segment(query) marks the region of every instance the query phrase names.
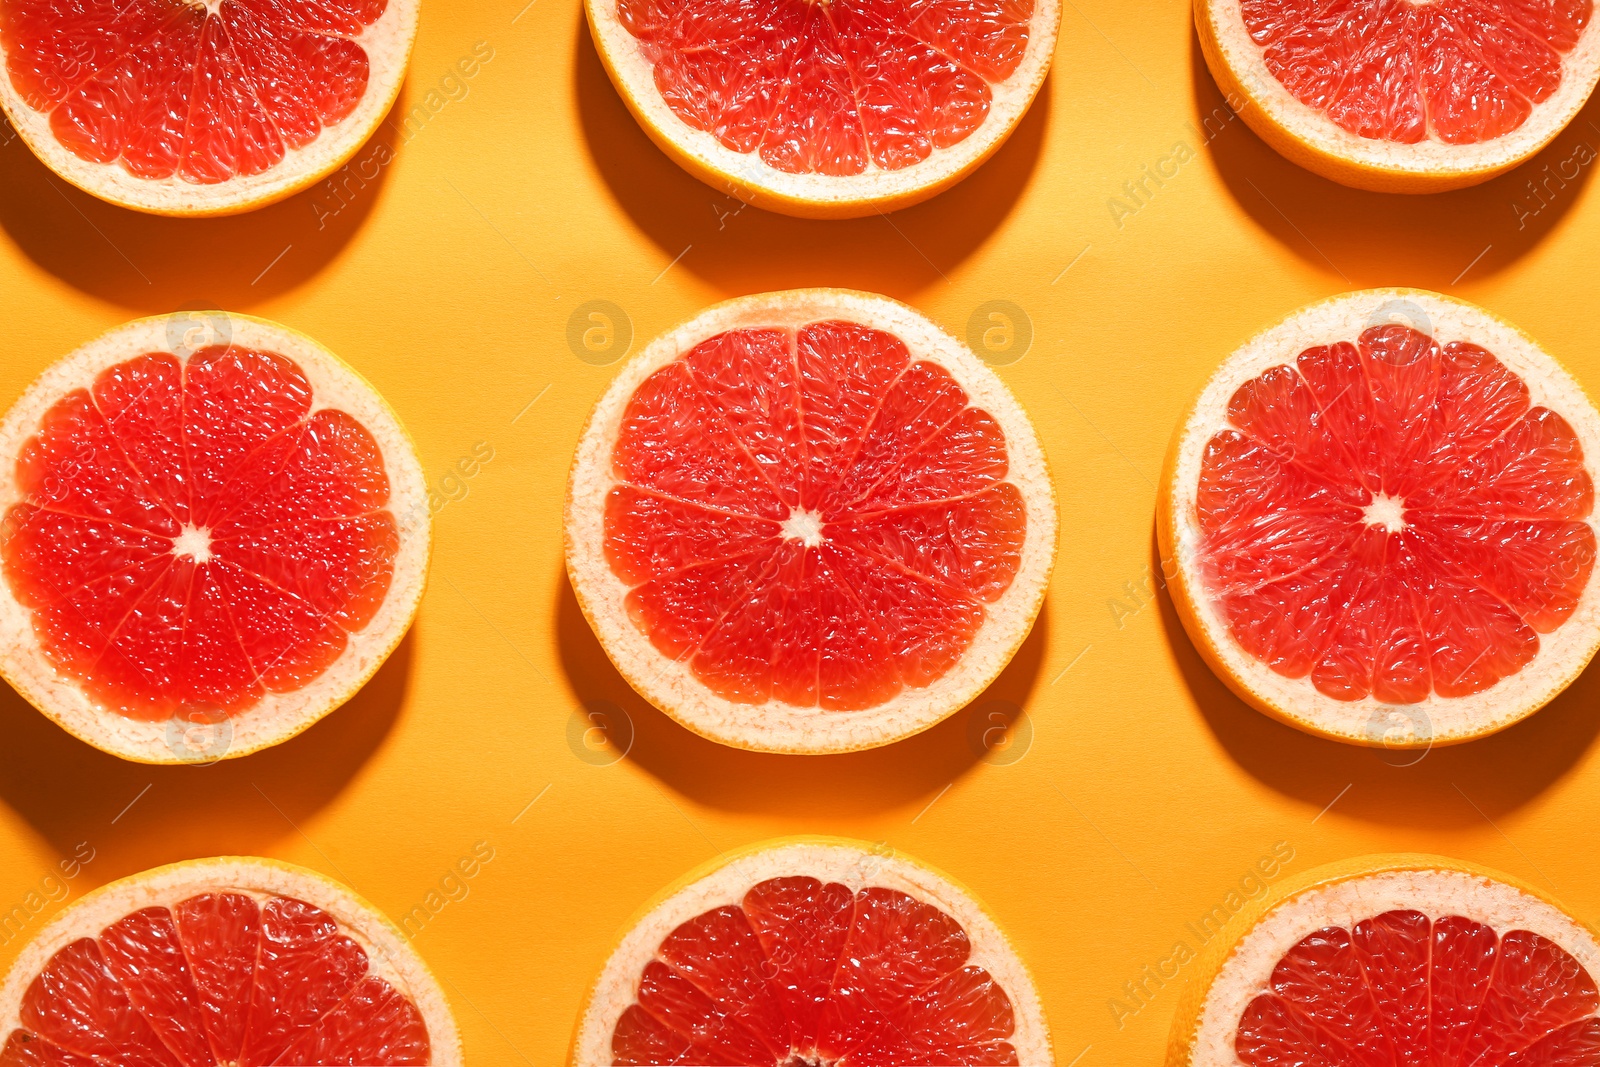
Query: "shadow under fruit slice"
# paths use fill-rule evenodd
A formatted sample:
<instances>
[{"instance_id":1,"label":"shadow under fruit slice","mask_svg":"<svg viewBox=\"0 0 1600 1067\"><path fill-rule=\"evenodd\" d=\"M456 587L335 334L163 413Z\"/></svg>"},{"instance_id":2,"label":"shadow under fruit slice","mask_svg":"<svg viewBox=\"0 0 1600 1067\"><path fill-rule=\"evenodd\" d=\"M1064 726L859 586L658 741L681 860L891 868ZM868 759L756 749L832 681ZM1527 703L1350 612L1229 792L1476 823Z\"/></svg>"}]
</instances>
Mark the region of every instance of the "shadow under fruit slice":
<instances>
[{"instance_id":1,"label":"shadow under fruit slice","mask_svg":"<svg viewBox=\"0 0 1600 1067\"><path fill-rule=\"evenodd\" d=\"M624 935L588 997L572 1054L575 1067L717 1064L821 1063L844 1066L1020 1064L1047 1067L1054 1063L1042 1010L1029 973L995 922L971 896L938 873L884 847L838 839L805 838L765 843L692 873L662 894Z\"/></svg>"},{"instance_id":2,"label":"shadow under fruit slice","mask_svg":"<svg viewBox=\"0 0 1600 1067\"><path fill-rule=\"evenodd\" d=\"M1592 575L1596 549L1593 462L1600 453L1600 417L1573 378L1527 336L1472 305L1421 291L1372 289L1313 304L1243 345L1214 373L1175 437L1160 501L1159 535L1169 588L1191 638L1220 676L1254 706L1314 733L1357 743L1413 747L1467 740L1506 727L1543 706L1578 676L1600 645L1600 600Z\"/></svg>"},{"instance_id":3,"label":"shadow under fruit slice","mask_svg":"<svg viewBox=\"0 0 1600 1067\"><path fill-rule=\"evenodd\" d=\"M999 674L1025 637L1041 604L1057 542L1054 498L1040 445L1025 414L993 372L919 313L879 296L821 289L759 295L717 305L654 342L626 364L591 416L574 461L567 507L567 563L578 601L614 663L640 693L685 725L723 743L767 751L830 752L881 745L926 728L971 701Z\"/></svg>"},{"instance_id":4,"label":"shadow under fruit slice","mask_svg":"<svg viewBox=\"0 0 1600 1067\"><path fill-rule=\"evenodd\" d=\"M366 381L305 336L265 321L217 312L200 323L184 315L138 320L95 340L45 371L0 424L0 673L26 698L75 735L113 754L146 762L204 761L241 755L292 737L350 697L373 674L406 632L420 599L428 554L429 519L421 467L397 418Z\"/></svg>"},{"instance_id":5,"label":"shadow under fruit slice","mask_svg":"<svg viewBox=\"0 0 1600 1067\"><path fill-rule=\"evenodd\" d=\"M1021 120L1049 69L1061 15L1059 0L777 0L585 0L596 47L619 92L651 138L691 174L760 207L808 217L853 217L910 206L957 182L991 155Z\"/></svg>"},{"instance_id":6,"label":"shadow under fruit slice","mask_svg":"<svg viewBox=\"0 0 1600 1067\"><path fill-rule=\"evenodd\" d=\"M1288 158L1324 176L1354 187L1396 192L1431 192L1477 184L1523 162L1549 143L1580 111L1600 77L1600 31L1595 25L1592 0L1360 0L1194 0L1203 54L1227 100L1265 140Z\"/></svg>"},{"instance_id":7,"label":"shadow under fruit slice","mask_svg":"<svg viewBox=\"0 0 1600 1067\"><path fill-rule=\"evenodd\" d=\"M1172 1031L1167 1067L1362 1067L1379 1064L1588 1067L1600 1062L1600 998L1594 976L1600 972L1600 947L1592 931L1535 890L1504 875L1440 856L1369 856L1313 870L1248 906L1217 933L1184 993Z\"/></svg>"},{"instance_id":8,"label":"shadow under fruit slice","mask_svg":"<svg viewBox=\"0 0 1600 1067\"><path fill-rule=\"evenodd\" d=\"M112 1063L129 1067L252 1067L274 1063L457 1066L463 1061L456 1026L438 982L395 926L351 891L309 870L264 859L227 857L184 862L138 874L103 887L69 906L24 949L0 991L0 1067L87 1067Z\"/></svg>"},{"instance_id":9,"label":"shadow under fruit slice","mask_svg":"<svg viewBox=\"0 0 1600 1067\"><path fill-rule=\"evenodd\" d=\"M61 177L111 203L160 214L205 215L234 213L263 206L308 186L340 167L372 135L398 94L416 30L419 0L133 0L64 3L59 0L0 0L0 106L36 154Z\"/></svg>"}]
</instances>

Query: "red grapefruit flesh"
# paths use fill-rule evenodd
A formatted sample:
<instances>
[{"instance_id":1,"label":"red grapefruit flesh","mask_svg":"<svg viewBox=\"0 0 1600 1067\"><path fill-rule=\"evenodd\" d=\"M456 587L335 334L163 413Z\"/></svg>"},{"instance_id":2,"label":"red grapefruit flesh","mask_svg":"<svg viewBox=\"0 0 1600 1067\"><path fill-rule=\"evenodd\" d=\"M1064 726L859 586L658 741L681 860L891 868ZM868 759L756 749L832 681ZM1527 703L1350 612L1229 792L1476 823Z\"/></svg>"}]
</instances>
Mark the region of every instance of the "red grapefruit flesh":
<instances>
[{"instance_id":1,"label":"red grapefruit flesh","mask_svg":"<svg viewBox=\"0 0 1600 1067\"><path fill-rule=\"evenodd\" d=\"M15 124L50 166L89 191L128 206L170 213L223 212L258 206L312 182L343 162L371 133L397 90L415 26L415 0L144 0L108 4L89 0L0 0L0 48L10 83L2 96Z\"/></svg>"},{"instance_id":2,"label":"red grapefruit flesh","mask_svg":"<svg viewBox=\"0 0 1600 1067\"><path fill-rule=\"evenodd\" d=\"M1590 973L1567 951L1539 934L1517 928L1498 935L1492 927L1454 914L1434 918L1413 909L1381 913L1350 928L1329 927L1308 935L1277 963L1266 991L1252 1001L1240 1021L1235 1048L1244 1067L1285 1067L1311 1063L1357 1067L1388 1065L1590 1067L1600 1063L1600 994Z\"/></svg>"},{"instance_id":3,"label":"red grapefruit flesh","mask_svg":"<svg viewBox=\"0 0 1600 1067\"><path fill-rule=\"evenodd\" d=\"M861 174L871 164L888 171L907 167L963 140L983 123L991 102L990 82L1004 81L1018 68L1027 50L1034 0L842 0L824 5L792 0L757 5L735 0L619 0L618 15L653 66L655 84L672 111L690 127L712 133L724 147L739 153L756 153L766 165L788 173Z\"/></svg>"},{"instance_id":4,"label":"red grapefruit flesh","mask_svg":"<svg viewBox=\"0 0 1600 1067\"><path fill-rule=\"evenodd\" d=\"M956 1064L1016 1064L1016 1052L1006 1040L1015 1028L1009 998L984 969L967 965L970 948L965 932L947 914L902 892L872 888L853 893L842 884L791 876L767 880L751 888L740 903L708 911L678 926L662 943L641 977L637 1000L620 1018L611 1037L615 1064L631 1067L678 1063L784 1064L799 1050L810 1050L827 1062L857 1065Z\"/></svg>"},{"instance_id":5,"label":"red grapefruit flesh","mask_svg":"<svg viewBox=\"0 0 1600 1067\"><path fill-rule=\"evenodd\" d=\"M132 717L160 720L191 711L230 713L253 705L269 690L297 689L321 673L345 648L348 631L367 625L388 592L398 540L381 453L367 430L341 410L311 411L312 391L301 369L277 353L211 346L183 362L170 353L144 355L104 370L89 389L75 391L54 404L20 458L17 477L24 501L9 510L1 557L15 596L33 611L41 642L61 670L78 677L95 700Z\"/></svg>"},{"instance_id":6,"label":"red grapefruit flesh","mask_svg":"<svg viewBox=\"0 0 1600 1067\"><path fill-rule=\"evenodd\" d=\"M1534 710L1581 671L1596 643L1591 584L1596 552L1593 462L1599 416L1570 379L1531 342L1473 309L1424 294L1396 297L1414 309L1431 300L1432 333L1400 321L1349 328L1352 307L1382 304L1383 290L1314 305L1276 330L1296 346L1273 357L1259 338L1236 353L1208 388L1180 438L1185 469L1171 499L1181 527L1168 529L1165 549L1182 599L1202 609L1189 628L1235 686L1276 713L1346 737L1381 708L1417 704L1415 744L1473 736Z\"/></svg>"},{"instance_id":7,"label":"red grapefruit flesh","mask_svg":"<svg viewBox=\"0 0 1600 1067\"><path fill-rule=\"evenodd\" d=\"M1478 693L1533 661L1543 634L1562 626L1574 610L1593 570L1596 539L1590 523L1595 491L1579 441L1562 415L1530 403L1526 386L1487 350L1461 341L1439 346L1430 337L1404 325L1368 328L1354 343L1315 348L1243 385L1229 404L1230 428L1212 437L1201 468L1199 497L1206 585L1244 649L1289 677L1308 677L1319 692L1344 701L1371 695L1393 704Z\"/></svg>"},{"instance_id":8,"label":"red grapefruit flesh","mask_svg":"<svg viewBox=\"0 0 1600 1067\"><path fill-rule=\"evenodd\" d=\"M261 172L283 160L287 148L304 148L327 127L347 117L365 92L369 70L366 53L351 38L382 15L385 0L304 0L292 5L260 0L225 0L214 10L180 0L133 0L125 4L66 3L61 0L5 0L0 31L12 80L30 106L49 113L56 137L84 161L119 162L137 177L167 178L177 174L194 183L214 183Z\"/></svg>"},{"instance_id":9,"label":"red grapefruit flesh","mask_svg":"<svg viewBox=\"0 0 1600 1067\"><path fill-rule=\"evenodd\" d=\"M342 888L308 871L257 859L197 860L134 876L98 891L68 909L25 951L0 994L0 1067L252 1067L256 1065L422 1065L460 1062L454 1024L431 975L383 918ZM297 887L323 902L319 905L282 892Z\"/></svg>"},{"instance_id":10,"label":"red grapefruit flesh","mask_svg":"<svg viewBox=\"0 0 1600 1067\"><path fill-rule=\"evenodd\" d=\"M761 206L800 215L849 216L902 207L940 191L983 162L1020 121L1048 70L1060 17L1059 0L836 0L822 5L800 0L588 0L586 7L600 55L621 94L653 138L697 176Z\"/></svg>"},{"instance_id":11,"label":"red grapefruit flesh","mask_svg":"<svg viewBox=\"0 0 1600 1067\"><path fill-rule=\"evenodd\" d=\"M1253 40L1264 49L1267 68L1298 100L1324 113L1342 128L1359 136L1413 144L1429 137L1451 144L1471 144L1504 136L1522 126L1537 105L1553 96L1563 77L1562 57L1576 46L1593 13L1593 0L1441 0L1427 4L1404 0L1352 0L1332 5L1301 0L1242 0L1243 19Z\"/></svg>"},{"instance_id":12,"label":"red grapefruit flesh","mask_svg":"<svg viewBox=\"0 0 1600 1067\"><path fill-rule=\"evenodd\" d=\"M607 499L607 554L617 575L634 586L627 599L632 617L664 654L687 661L701 683L728 699L855 710L881 703L909 685L924 685L942 675L964 652L985 612L1015 577L1026 530L1020 492L1008 482L1005 435L940 366L913 362L904 344L888 333L842 322L823 322L788 330L735 330L711 338L647 380L630 404L613 457L619 484ZM824 389L850 395L836 414L800 424Z\"/></svg>"},{"instance_id":13,"label":"red grapefruit flesh","mask_svg":"<svg viewBox=\"0 0 1600 1067\"><path fill-rule=\"evenodd\" d=\"M213 723L261 710L269 697L292 698L318 686L350 686L338 678L364 653L351 647L355 635L371 631L392 597L410 598L411 575L393 589L403 536L396 514L411 499L409 478L395 495L390 470L405 443L396 426L377 425L383 445L366 422L339 406L340 389L382 411L349 371L314 387L332 357L290 337L300 362L272 346L272 330L259 330L263 344L213 344L191 352L147 351L83 370L73 387L50 393L56 382L48 375L13 414L17 436L28 434L17 449L0 550L6 588L25 614L32 649L98 713L143 723ZM29 669L15 670L24 689Z\"/></svg>"},{"instance_id":14,"label":"red grapefruit flesh","mask_svg":"<svg viewBox=\"0 0 1600 1067\"><path fill-rule=\"evenodd\" d=\"M1005 938L976 902L938 874L890 851L832 839L802 839L754 847L669 893L627 933L602 974L580 1024L574 1062L580 1067L662 1067L669 1064L861 1067L892 1067L1025 1064L1047 1067L1054 1061L1032 981Z\"/></svg>"},{"instance_id":15,"label":"red grapefruit flesh","mask_svg":"<svg viewBox=\"0 0 1600 1067\"><path fill-rule=\"evenodd\" d=\"M827 730L829 715L870 713L949 690L975 696L967 677L977 646L1017 640L1018 601L1036 601L1054 533L1049 495L1031 426L983 365L946 344L914 353L934 332L896 333L897 323L872 318L890 306L846 299L832 315L813 294L777 294L745 301L732 316L768 321L699 329L614 386L616 417L590 424L594 445L581 451L571 519L593 524L601 552L589 551L615 607L591 614L646 638L649 653L607 642L637 676L661 671L712 708L747 717L753 704ZM585 559L573 568L581 595L591 568ZM679 708L684 698L667 694L662 704ZM731 304L707 314L726 321ZM798 318L787 304L812 304Z\"/></svg>"}]
</instances>

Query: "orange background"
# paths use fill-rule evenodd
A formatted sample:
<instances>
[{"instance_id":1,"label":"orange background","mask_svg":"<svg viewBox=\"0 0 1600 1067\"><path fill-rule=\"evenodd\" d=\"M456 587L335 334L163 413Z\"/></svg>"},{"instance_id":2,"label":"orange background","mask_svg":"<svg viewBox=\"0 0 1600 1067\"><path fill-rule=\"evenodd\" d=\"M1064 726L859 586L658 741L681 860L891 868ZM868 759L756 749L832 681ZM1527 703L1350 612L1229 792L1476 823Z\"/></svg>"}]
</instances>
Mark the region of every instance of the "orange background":
<instances>
[{"instance_id":1,"label":"orange background","mask_svg":"<svg viewBox=\"0 0 1600 1067\"><path fill-rule=\"evenodd\" d=\"M414 937L452 998L474 1063L547 1065L565 1059L578 1004L622 924L646 898L693 866L764 836L817 831L885 841L967 882L1003 922L1039 980L1062 1064L1146 1064L1159 1058L1182 974L1131 1002L1123 986L1153 967L1281 841L1294 853L1285 871L1372 850L1431 849L1496 866L1543 886L1591 921L1600 917L1600 852L1586 843L1600 810L1598 671L1531 720L1494 738L1421 758L1350 748L1300 735L1243 707L1206 671L1151 581L1154 484L1174 422L1213 366L1247 336L1308 301L1352 288L1397 284L1435 288L1480 302L1536 335L1592 389L1600 387L1594 284L1600 212L1586 167L1534 215L1528 180L1600 145L1600 107L1591 105L1545 155L1509 176L1469 191L1414 200L1344 190L1285 163L1222 109L1180 0L1068 0L1054 72L1011 142L973 178L932 202L887 218L809 223L745 208L683 174L639 132L603 73L574 0L429 0L401 108L337 196L328 185L242 218L183 222L116 210L64 186L15 139L0 150L0 402L8 402L53 360L121 320L198 304L266 315L312 334L355 365L389 397L416 437L431 484L453 498L438 511L432 580L413 633L359 697L303 736L268 753L204 768L143 768L94 752L0 689L0 911L18 903L84 841L94 850L70 894L166 861L231 851L277 856L338 876L398 919L483 840L495 855ZM843 284L910 301L962 337L980 304L1008 299L1032 321L1031 350L999 371L1038 423L1059 484L1064 534L1053 586L1035 633L983 703L921 736L879 751L832 758L774 757L727 750L689 734L638 700L609 665L578 611L562 570L560 500L581 421L616 369L580 360L568 343L568 316L591 299L624 309L635 346L711 302L748 291ZM627 758L584 745L582 702L613 701L633 723ZM1131 216L1109 203L1165 156L1187 159ZM990 751L980 742L995 700L1027 708L1014 743ZM482 41L494 52L470 80L447 77ZM459 483L446 479L483 441L495 457ZM402 127L398 114L431 102L426 121Z\"/></svg>"}]
</instances>

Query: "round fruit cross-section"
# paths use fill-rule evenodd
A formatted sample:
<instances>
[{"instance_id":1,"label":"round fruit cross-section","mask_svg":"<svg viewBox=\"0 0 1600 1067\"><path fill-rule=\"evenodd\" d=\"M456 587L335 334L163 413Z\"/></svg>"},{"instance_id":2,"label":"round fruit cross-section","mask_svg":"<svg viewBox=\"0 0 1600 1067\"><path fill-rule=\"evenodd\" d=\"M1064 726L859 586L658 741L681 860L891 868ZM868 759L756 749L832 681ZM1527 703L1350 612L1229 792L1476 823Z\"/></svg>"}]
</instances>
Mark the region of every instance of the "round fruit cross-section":
<instances>
[{"instance_id":1,"label":"round fruit cross-section","mask_svg":"<svg viewBox=\"0 0 1600 1067\"><path fill-rule=\"evenodd\" d=\"M1294 162L1349 186L1393 192L1431 192L1477 184L1523 162L1549 143L1580 111L1600 77L1600 30L1593 24L1593 0L1342 0L1333 4L1303 0L1194 0L1203 53L1227 100L1268 143Z\"/></svg>"},{"instance_id":2,"label":"round fruit cross-section","mask_svg":"<svg viewBox=\"0 0 1600 1067\"><path fill-rule=\"evenodd\" d=\"M140 319L104 335L53 365L0 421L0 674L41 711L84 740L121 757L147 762L207 761L246 754L297 734L350 697L379 667L408 629L421 596L429 546L429 518L421 466L394 412L359 375L307 337L263 320L220 313Z\"/></svg>"},{"instance_id":3,"label":"round fruit cross-section","mask_svg":"<svg viewBox=\"0 0 1600 1067\"><path fill-rule=\"evenodd\" d=\"M31 148L57 174L95 196L126 207L172 216L228 214L263 206L313 184L346 162L375 131L399 93L416 30L420 0L74 0L0 0L0 107Z\"/></svg>"},{"instance_id":4,"label":"round fruit cross-section","mask_svg":"<svg viewBox=\"0 0 1600 1067\"><path fill-rule=\"evenodd\" d=\"M625 934L598 979L581 1018L573 1056L574 1067L660 1067L670 1064L826 1065L830 1067L886 1067L909 1064L1016 1064L1047 1067L1054 1063L1041 1007L1029 974L998 926L973 898L942 875L885 847L839 839L808 838L766 843L692 873L657 899Z\"/></svg>"},{"instance_id":5,"label":"round fruit cross-section","mask_svg":"<svg viewBox=\"0 0 1600 1067\"><path fill-rule=\"evenodd\" d=\"M1060 0L781 0L761 5L732 0L585 0L596 47L619 92L650 137L684 168L704 181L760 207L805 217L855 217L904 207L936 194L964 177L992 154L1020 122L1049 69L1061 16Z\"/></svg>"},{"instance_id":6,"label":"round fruit cross-section","mask_svg":"<svg viewBox=\"0 0 1600 1067\"><path fill-rule=\"evenodd\" d=\"M1188 987L1174 1022L1167 1067L1368 1067L1383 1065L1594 1067L1600 1063L1600 946L1593 931L1533 889L1503 875L1439 856L1371 856L1318 869L1284 883L1262 901L1246 908L1218 933Z\"/></svg>"},{"instance_id":7,"label":"round fruit cross-section","mask_svg":"<svg viewBox=\"0 0 1600 1067\"><path fill-rule=\"evenodd\" d=\"M456 1025L437 981L397 928L351 891L309 870L269 860L231 857L184 862L145 872L100 888L67 908L24 949L0 991L0 1067L253 1067L270 1064L425 1065L455 1067L463 1062Z\"/></svg>"},{"instance_id":8,"label":"round fruit cross-section","mask_svg":"<svg viewBox=\"0 0 1600 1067\"><path fill-rule=\"evenodd\" d=\"M727 744L768 751L829 752L881 745L926 728L970 702L999 674L1024 639L1041 605L1057 543L1054 495L1034 429L1005 387L972 353L915 311L885 298L839 290L802 290L743 298L716 306L656 340L624 367L593 413L574 460L567 509L567 563L577 598L613 662L641 695L692 729Z\"/></svg>"},{"instance_id":9,"label":"round fruit cross-section","mask_svg":"<svg viewBox=\"0 0 1600 1067\"><path fill-rule=\"evenodd\" d=\"M1516 722L1550 701L1582 671L1600 644L1600 595L1591 579L1596 550L1593 462L1600 453L1600 416L1567 372L1524 334L1472 305L1417 290L1375 290L1349 294L1307 307L1243 345L1212 376L1173 442L1160 501L1159 538L1173 599L1196 646L1233 690L1258 708L1317 734L1354 742L1416 748L1471 739Z\"/></svg>"}]
</instances>

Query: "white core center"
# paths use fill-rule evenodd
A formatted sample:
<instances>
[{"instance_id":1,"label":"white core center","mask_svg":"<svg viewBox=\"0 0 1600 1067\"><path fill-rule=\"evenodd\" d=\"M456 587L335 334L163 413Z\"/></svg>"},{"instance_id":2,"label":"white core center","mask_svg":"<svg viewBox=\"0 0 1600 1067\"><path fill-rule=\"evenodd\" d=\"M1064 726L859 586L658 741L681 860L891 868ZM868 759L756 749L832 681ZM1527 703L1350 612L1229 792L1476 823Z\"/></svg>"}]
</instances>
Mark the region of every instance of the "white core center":
<instances>
[{"instance_id":1,"label":"white core center","mask_svg":"<svg viewBox=\"0 0 1600 1067\"><path fill-rule=\"evenodd\" d=\"M798 540L808 547L813 547L822 544L822 522L817 512L797 508L792 510L790 515L781 528L785 538Z\"/></svg>"},{"instance_id":2,"label":"white core center","mask_svg":"<svg viewBox=\"0 0 1600 1067\"><path fill-rule=\"evenodd\" d=\"M1376 494L1369 505L1365 507L1363 517L1366 525L1381 527L1388 532L1399 532L1405 528L1404 516L1405 508L1401 498L1384 494Z\"/></svg>"},{"instance_id":3,"label":"white core center","mask_svg":"<svg viewBox=\"0 0 1600 1067\"><path fill-rule=\"evenodd\" d=\"M212 558L210 530L198 527L185 523L178 537L174 539L173 554L179 557L190 557L197 563L206 563Z\"/></svg>"}]
</instances>

